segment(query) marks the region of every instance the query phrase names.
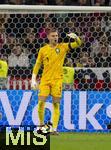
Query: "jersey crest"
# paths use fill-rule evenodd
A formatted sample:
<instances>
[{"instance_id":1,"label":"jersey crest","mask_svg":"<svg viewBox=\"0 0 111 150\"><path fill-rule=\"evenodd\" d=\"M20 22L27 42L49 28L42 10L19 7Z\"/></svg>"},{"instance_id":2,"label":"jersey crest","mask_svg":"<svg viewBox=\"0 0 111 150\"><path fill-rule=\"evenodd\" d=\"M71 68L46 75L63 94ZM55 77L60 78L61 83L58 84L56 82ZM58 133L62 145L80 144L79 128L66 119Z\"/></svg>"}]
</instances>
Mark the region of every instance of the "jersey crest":
<instances>
[{"instance_id":1,"label":"jersey crest","mask_svg":"<svg viewBox=\"0 0 111 150\"><path fill-rule=\"evenodd\" d=\"M58 48L55 49L55 50L58 55L60 53L60 49Z\"/></svg>"}]
</instances>

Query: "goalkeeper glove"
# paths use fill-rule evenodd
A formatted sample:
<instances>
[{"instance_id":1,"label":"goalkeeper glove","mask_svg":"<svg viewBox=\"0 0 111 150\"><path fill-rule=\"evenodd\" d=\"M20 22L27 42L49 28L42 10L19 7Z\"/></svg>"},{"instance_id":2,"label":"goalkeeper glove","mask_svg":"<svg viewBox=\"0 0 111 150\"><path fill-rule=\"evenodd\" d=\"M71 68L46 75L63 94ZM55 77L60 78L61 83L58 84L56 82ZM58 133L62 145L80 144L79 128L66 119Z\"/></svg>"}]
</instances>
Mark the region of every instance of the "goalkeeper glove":
<instances>
[{"instance_id":1,"label":"goalkeeper glove","mask_svg":"<svg viewBox=\"0 0 111 150\"><path fill-rule=\"evenodd\" d=\"M74 39L78 46L81 46L82 41L81 40L75 33L68 33L70 34L66 34L71 38Z\"/></svg>"},{"instance_id":2,"label":"goalkeeper glove","mask_svg":"<svg viewBox=\"0 0 111 150\"><path fill-rule=\"evenodd\" d=\"M66 35L69 36L69 37L75 39L79 37L74 33L70 33Z\"/></svg>"},{"instance_id":3,"label":"goalkeeper glove","mask_svg":"<svg viewBox=\"0 0 111 150\"><path fill-rule=\"evenodd\" d=\"M36 81L36 75L34 74L32 74L31 87L34 91L35 90L38 88L38 85Z\"/></svg>"}]
</instances>

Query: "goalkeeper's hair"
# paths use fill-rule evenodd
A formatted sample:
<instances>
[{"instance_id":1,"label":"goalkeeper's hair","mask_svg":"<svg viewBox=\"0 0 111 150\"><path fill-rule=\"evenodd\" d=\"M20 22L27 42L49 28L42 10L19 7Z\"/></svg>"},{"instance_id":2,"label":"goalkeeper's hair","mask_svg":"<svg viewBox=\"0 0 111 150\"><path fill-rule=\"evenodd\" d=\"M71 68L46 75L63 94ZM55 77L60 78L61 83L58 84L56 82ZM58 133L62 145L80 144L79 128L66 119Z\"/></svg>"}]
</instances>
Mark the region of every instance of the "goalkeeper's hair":
<instances>
[{"instance_id":1,"label":"goalkeeper's hair","mask_svg":"<svg viewBox=\"0 0 111 150\"><path fill-rule=\"evenodd\" d=\"M55 28L47 28L46 31L47 35L48 35L52 32L57 32L59 31Z\"/></svg>"}]
</instances>

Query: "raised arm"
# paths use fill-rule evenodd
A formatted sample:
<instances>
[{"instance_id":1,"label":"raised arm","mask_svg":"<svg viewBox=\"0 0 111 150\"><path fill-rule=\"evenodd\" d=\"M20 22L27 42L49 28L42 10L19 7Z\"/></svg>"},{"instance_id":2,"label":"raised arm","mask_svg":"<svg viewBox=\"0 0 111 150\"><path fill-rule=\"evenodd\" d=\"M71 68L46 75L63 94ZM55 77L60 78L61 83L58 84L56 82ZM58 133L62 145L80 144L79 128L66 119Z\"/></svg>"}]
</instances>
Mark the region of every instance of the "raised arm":
<instances>
[{"instance_id":1,"label":"raised arm","mask_svg":"<svg viewBox=\"0 0 111 150\"><path fill-rule=\"evenodd\" d=\"M75 40L74 42L69 42L69 48L71 49L76 48L81 46L82 42L82 40L74 33L69 33L71 34L67 34L67 36Z\"/></svg>"}]
</instances>

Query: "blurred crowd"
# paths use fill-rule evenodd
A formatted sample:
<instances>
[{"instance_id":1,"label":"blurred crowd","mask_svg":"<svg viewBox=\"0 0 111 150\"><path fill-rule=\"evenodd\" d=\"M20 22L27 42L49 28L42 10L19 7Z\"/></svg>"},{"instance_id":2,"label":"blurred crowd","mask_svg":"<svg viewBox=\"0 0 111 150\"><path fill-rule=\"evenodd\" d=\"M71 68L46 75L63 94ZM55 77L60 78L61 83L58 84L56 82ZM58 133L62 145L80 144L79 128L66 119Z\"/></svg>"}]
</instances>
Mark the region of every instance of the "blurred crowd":
<instances>
[{"instance_id":1,"label":"blurred crowd","mask_svg":"<svg viewBox=\"0 0 111 150\"><path fill-rule=\"evenodd\" d=\"M88 72L84 71L83 69L78 71L74 78L81 80L79 87L80 88L84 86L84 77L90 73L90 77L97 81L97 77L90 68L107 68L111 67L111 13L104 13L79 13L73 14L75 13L63 14L0 14L0 58L1 62L0 67L0 71L4 69L3 65L7 65L3 61L7 62L8 66L8 76L16 78L28 79L31 78L32 69L34 65L40 48L43 44L48 42L46 31L48 30L46 29L54 27L58 29L59 34L60 38L59 37L59 42L68 42L71 40L67 37L67 33L72 32L76 33L79 36L84 40L83 45L79 48L73 49L67 54L67 58L69 58L72 65L72 67L89 68ZM109 77L110 75L107 70L104 74L104 81L109 83L110 79ZM92 89L95 86L95 82L91 83ZM42 72L42 67L39 73L39 78ZM86 84L89 86L91 84Z\"/></svg>"},{"instance_id":2,"label":"blurred crowd","mask_svg":"<svg viewBox=\"0 0 111 150\"><path fill-rule=\"evenodd\" d=\"M111 38L110 34L111 28L111 14L109 13L90 13L88 14L13 14L7 15L1 14L0 17L0 44L1 54L7 56L9 67L32 67L35 63L39 48L43 45L43 44L48 42L46 32L47 28L51 27L49 28L55 27L58 29L60 37L58 42L69 42L69 38L65 35L70 32L73 32L77 34L84 40L82 47L75 50L71 50L71 52L66 56L73 60L73 66L76 67L111 67Z\"/></svg>"},{"instance_id":3,"label":"blurred crowd","mask_svg":"<svg viewBox=\"0 0 111 150\"><path fill-rule=\"evenodd\" d=\"M21 4L30 5L67 5L82 6L110 6L111 4L111 0L2 0L0 3L1 4L10 4L23 5Z\"/></svg>"}]
</instances>

